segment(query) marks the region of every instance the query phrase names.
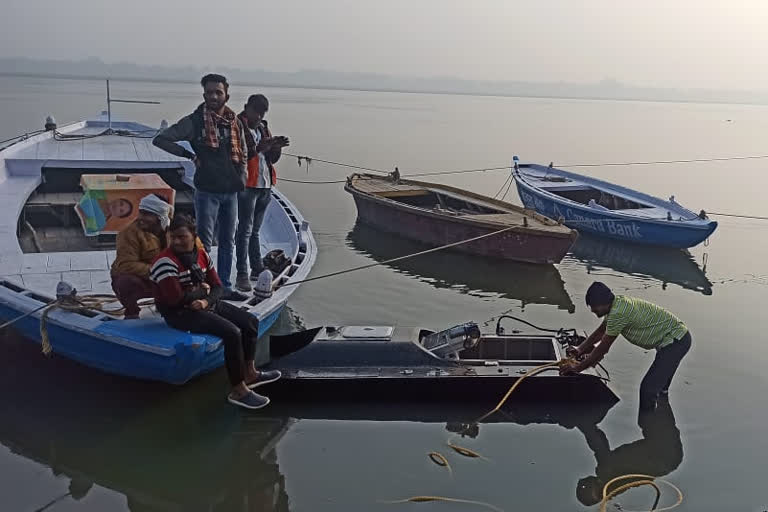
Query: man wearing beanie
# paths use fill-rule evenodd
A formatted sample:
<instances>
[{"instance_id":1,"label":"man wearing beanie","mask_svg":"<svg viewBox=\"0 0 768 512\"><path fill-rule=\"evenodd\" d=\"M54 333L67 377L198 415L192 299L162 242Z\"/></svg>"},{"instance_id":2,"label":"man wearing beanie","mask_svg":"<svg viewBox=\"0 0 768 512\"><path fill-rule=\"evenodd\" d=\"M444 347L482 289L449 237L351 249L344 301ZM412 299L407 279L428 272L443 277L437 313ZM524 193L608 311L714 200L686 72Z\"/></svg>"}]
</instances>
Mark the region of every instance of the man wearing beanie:
<instances>
[{"instance_id":1,"label":"man wearing beanie","mask_svg":"<svg viewBox=\"0 0 768 512\"><path fill-rule=\"evenodd\" d=\"M692 339L688 329L683 322L674 315L661 307L642 299L613 294L607 286L600 282L594 282L589 288L586 295L586 302L596 316L605 319L601 324L584 342L568 351L569 356L579 359L578 363L561 368L561 373L578 373L597 364L605 355L616 338L621 335L631 343L643 349L656 349L655 358L642 381L640 388L640 409L646 411L655 409L658 399L667 396L672 379L681 361L691 347Z\"/></svg>"},{"instance_id":2,"label":"man wearing beanie","mask_svg":"<svg viewBox=\"0 0 768 512\"><path fill-rule=\"evenodd\" d=\"M116 246L116 257L111 267L112 287L116 295L125 309L125 319L139 319L140 308L137 300L154 297L154 286L148 277L151 264L157 254L168 246L167 230L170 223L171 204L151 193L140 200L138 217L134 222L118 234Z\"/></svg>"}]
</instances>

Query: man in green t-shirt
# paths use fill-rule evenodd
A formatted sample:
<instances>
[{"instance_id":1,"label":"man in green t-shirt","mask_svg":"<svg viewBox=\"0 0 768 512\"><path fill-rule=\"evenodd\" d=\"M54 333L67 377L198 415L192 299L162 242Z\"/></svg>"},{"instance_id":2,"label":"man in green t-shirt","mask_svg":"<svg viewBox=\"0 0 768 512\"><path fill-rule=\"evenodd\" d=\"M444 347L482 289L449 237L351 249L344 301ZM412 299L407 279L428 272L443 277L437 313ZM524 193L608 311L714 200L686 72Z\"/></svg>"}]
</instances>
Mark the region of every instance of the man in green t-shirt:
<instances>
[{"instance_id":1,"label":"man in green t-shirt","mask_svg":"<svg viewBox=\"0 0 768 512\"><path fill-rule=\"evenodd\" d=\"M644 349L656 349L656 355L640 386L640 410L654 410L659 396L666 396L673 377L682 359L691 347L692 339L687 327L675 315L656 305L645 300L620 295L615 296L607 286L600 282L594 282L589 288L586 295L586 303L598 317L605 319L599 327L581 344L568 350L568 355L580 361L578 363L562 367L560 373L578 373L597 364L605 355L616 338L621 334L631 343Z\"/></svg>"}]
</instances>

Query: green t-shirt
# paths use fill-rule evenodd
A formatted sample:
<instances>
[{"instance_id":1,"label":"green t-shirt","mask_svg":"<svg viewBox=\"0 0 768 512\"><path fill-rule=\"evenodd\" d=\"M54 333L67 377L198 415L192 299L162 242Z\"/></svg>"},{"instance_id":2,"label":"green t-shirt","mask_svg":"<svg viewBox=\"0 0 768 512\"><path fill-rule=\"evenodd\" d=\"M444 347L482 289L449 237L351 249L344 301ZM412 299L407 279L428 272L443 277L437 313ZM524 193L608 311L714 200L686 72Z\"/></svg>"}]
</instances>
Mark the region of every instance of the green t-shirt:
<instances>
[{"instance_id":1,"label":"green t-shirt","mask_svg":"<svg viewBox=\"0 0 768 512\"><path fill-rule=\"evenodd\" d=\"M622 335L631 343L645 349L661 348L683 337L689 331L684 323L674 315L663 308L645 300L619 295L616 296L606 319L606 335L613 336Z\"/></svg>"}]
</instances>

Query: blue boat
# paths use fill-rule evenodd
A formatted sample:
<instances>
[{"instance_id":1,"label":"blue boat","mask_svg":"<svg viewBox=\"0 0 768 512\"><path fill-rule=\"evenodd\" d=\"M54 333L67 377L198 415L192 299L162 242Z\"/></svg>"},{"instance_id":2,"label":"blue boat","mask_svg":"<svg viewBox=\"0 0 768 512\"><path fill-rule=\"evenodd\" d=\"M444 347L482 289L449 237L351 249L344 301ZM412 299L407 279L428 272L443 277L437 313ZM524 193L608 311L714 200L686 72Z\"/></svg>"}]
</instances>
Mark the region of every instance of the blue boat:
<instances>
[{"instance_id":1,"label":"blue boat","mask_svg":"<svg viewBox=\"0 0 768 512\"><path fill-rule=\"evenodd\" d=\"M170 329L152 307L144 307L139 319L131 320L90 309L71 311L55 307L45 311L56 299L57 284L63 280L75 287L79 296L91 294L112 294L109 268L114 258L114 236L85 237L74 208L82 194L79 189L80 175L155 173L176 191L176 212L193 212L194 164L161 151L152 145L152 137L159 129L132 122L118 122L103 114L96 119L79 122L24 138L0 151L0 321L7 321L28 315L14 324L15 329L31 340L41 343L41 314L46 313L47 332L54 354L112 374L175 384L181 384L223 365L223 347L220 338ZM258 318L260 335L272 327L296 287L290 284L306 277L314 264L317 248L311 230L299 211L279 190L274 188L261 233L262 252L281 249L292 262L274 277L272 296L262 300L254 296L237 304ZM268 359L268 349L258 357L265 364Z\"/></svg>"},{"instance_id":2,"label":"blue boat","mask_svg":"<svg viewBox=\"0 0 768 512\"><path fill-rule=\"evenodd\" d=\"M640 244L684 249L692 247L706 240L716 230L717 222L709 219L704 211L697 214L676 202L673 196L666 200L603 181L552 167L533 164L520 164L515 160L512 173L521 199L525 207L551 218L562 222L569 227L601 237Z\"/></svg>"}]
</instances>

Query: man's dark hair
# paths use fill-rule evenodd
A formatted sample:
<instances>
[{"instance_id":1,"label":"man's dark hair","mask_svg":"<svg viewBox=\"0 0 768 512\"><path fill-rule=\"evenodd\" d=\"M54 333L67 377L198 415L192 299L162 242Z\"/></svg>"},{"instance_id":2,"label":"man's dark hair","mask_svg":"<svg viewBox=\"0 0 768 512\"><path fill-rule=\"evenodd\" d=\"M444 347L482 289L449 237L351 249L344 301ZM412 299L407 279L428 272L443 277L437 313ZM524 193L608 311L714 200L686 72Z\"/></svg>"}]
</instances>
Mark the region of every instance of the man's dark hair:
<instances>
[{"instance_id":1,"label":"man's dark hair","mask_svg":"<svg viewBox=\"0 0 768 512\"><path fill-rule=\"evenodd\" d=\"M169 230L172 232L178 229L185 228L189 230L196 237L196 226L194 220L188 215L183 213L179 213L174 216L170 224Z\"/></svg>"},{"instance_id":2,"label":"man's dark hair","mask_svg":"<svg viewBox=\"0 0 768 512\"><path fill-rule=\"evenodd\" d=\"M225 91L228 91L229 85L226 78L222 75L218 74L208 74L203 76L200 83L203 88L205 88L206 84L210 82L217 83L223 83Z\"/></svg>"},{"instance_id":3,"label":"man's dark hair","mask_svg":"<svg viewBox=\"0 0 768 512\"><path fill-rule=\"evenodd\" d=\"M264 113L268 111L269 105L268 99L262 94L256 94L250 96L247 101L247 105L251 106L253 108L258 112Z\"/></svg>"},{"instance_id":4,"label":"man's dark hair","mask_svg":"<svg viewBox=\"0 0 768 512\"><path fill-rule=\"evenodd\" d=\"M586 302L588 306L599 306L611 304L615 297L612 291L604 283L596 281L588 289L586 295Z\"/></svg>"}]
</instances>

